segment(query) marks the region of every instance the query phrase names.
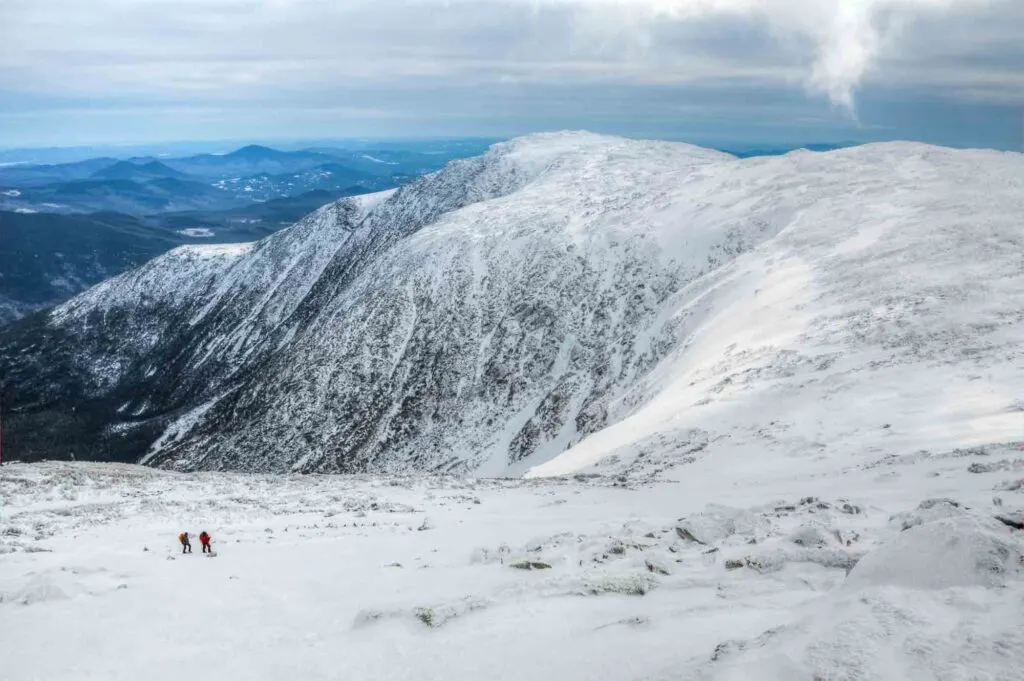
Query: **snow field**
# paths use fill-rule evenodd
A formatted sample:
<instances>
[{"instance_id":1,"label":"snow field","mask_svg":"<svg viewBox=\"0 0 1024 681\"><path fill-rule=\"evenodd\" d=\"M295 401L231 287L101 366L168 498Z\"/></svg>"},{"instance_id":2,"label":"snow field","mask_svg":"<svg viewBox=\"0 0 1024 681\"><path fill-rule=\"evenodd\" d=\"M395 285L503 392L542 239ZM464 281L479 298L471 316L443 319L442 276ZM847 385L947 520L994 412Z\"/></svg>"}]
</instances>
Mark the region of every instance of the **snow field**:
<instances>
[{"instance_id":1,"label":"snow field","mask_svg":"<svg viewBox=\"0 0 1024 681\"><path fill-rule=\"evenodd\" d=\"M974 454L835 470L835 462L791 462L785 476L762 469L745 478L710 456L671 470L660 482L636 484L606 477L536 481L164 473L131 466L88 464L8 465L1 469L0 584L5 679L172 679L193 668L216 679L464 679L476 678L653 679L1018 679L1024 660L1022 535L998 520L1024 507L1020 492L992 491L1020 478L1012 468L977 474L967 468L999 454ZM175 536L183 529L212 532L217 557L180 556Z\"/></svg>"}]
</instances>

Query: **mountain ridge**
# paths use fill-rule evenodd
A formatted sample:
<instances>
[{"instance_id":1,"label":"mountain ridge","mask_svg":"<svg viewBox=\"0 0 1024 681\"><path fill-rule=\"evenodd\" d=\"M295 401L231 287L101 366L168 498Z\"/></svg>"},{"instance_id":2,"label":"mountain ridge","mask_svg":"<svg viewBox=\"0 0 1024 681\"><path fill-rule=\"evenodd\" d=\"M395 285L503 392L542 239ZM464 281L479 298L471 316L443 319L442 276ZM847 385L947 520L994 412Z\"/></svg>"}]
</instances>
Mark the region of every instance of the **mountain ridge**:
<instances>
[{"instance_id":1,"label":"mountain ridge","mask_svg":"<svg viewBox=\"0 0 1024 681\"><path fill-rule=\"evenodd\" d=\"M137 164L130 161L119 161L108 167L98 170L91 175L89 179L121 179L141 181L163 178L189 179L187 175L176 170L156 160L152 160L144 163Z\"/></svg>"},{"instance_id":2,"label":"mountain ridge","mask_svg":"<svg viewBox=\"0 0 1024 681\"><path fill-rule=\"evenodd\" d=\"M974 266L977 249L960 243L971 228L949 218L983 209L976 194L984 187L987 238L1013 242L1007 227L1020 155L954 151L925 145L891 144L745 160L689 146L564 133L516 139L390 193L332 204L293 227L228 258L173 255L89 291L55 311L43 331L0 333L0 360L19 377L10 388L13 403L38 405L15 426L27 452L49 447L31 439L26 423L47 434L72 404L95 409L81 426L117 457L187 470L316 471L474 470L483 474L562 474L604 462L689 450L725 436L749 440L747 422L769 427L750 415L718 421L688 416L722 412L721 395L737 402L794 378L815 394L820 373L840 364L852 376L872 374L877 344L912 342L880 323L871 344L872 323L836 317L841 332L822 344L820 322L763 330L777 344L752 342L741 325L710 346L699 340L737 300L753 313L799 319L784 295L750 307L761 281L804 305L840 261L855 271L874 268L858 254L897 238L923 240L922 215L937 222ZM899 318L908 325L943 323L929 304ZM893 299L891 271L876 272L878 300ZM87 349L85 362L63 357L57 348L72 343ZM860 379L843 378L858 397L871 391ZM917 274L925 291L938 276L925 268ZM161 292L170 280L187 279L193 287ZM846 418L830 414L829 443ZM62 371L76 387L51 389ZM899 360L922 371L921 358L911 354ZM914 250L900 243L899 256L914 262ZM977 309L986 325L998 310ZM804 261L794 270L771 262ZM1019 330L1003 321L993 333ZM704 392L674 388L692 381ZM898 429L906 447L915 439ZM165 265L174 276L152 274ZM1017 281L1007 269L1012 297ZM924 251L945 262L932 246Z\"/></svg>"}]
</instances>

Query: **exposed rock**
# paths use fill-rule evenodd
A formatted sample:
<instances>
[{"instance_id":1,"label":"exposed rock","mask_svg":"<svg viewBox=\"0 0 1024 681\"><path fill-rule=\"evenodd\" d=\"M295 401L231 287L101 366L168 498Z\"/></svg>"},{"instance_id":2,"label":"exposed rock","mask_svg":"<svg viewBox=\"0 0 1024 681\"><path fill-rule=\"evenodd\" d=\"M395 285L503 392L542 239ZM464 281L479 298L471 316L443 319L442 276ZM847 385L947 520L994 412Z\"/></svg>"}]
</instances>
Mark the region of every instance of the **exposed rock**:
<instances>
[{"instance_id":1,"label":"exposed rock","mask_svg":"<svg viewBox=\"0 0 1024 681\"><path fill-rule=\"evenodd\" d=\"M1003 460L987 463L973 463L967 467L968 472L977 474L1024 469L1024 459L1017 459L1013 460L1003 459Z\"/></svg>"},{"instance_id":2,"label":"exposed rock","mask_svg":"<svg viewBox=\"0 0 1024 681\"><path fill-rule=\"evenodd\" d=\"M510 564L510 567L523 570L533 570L550 569L552 565L543 561L535 560L520 560Z\"/></svg>"},{"instance_id":3,"label":"exposed rock","mask_svg":"<svg viewBox=\"0 0 1024 681\"><path fill-rule=\"evenodd\" d=\"M1009 527L1019 530L1024 530L1024 512L1020 511L1015 512L1006 513L995 516L1000 522Z\"/></svg>"},{"instance_id":4,"label":"exposed rock","mask_svg":"<svg viewBox=\"0 0 1024 681\"><path fill-rule=\"evenodd\" d=\"M667 576L671 574L671 571L667 564L662 561L655 558L647 558L645 561L645 565L649 572Z\"/></svg>"}]
</instances>

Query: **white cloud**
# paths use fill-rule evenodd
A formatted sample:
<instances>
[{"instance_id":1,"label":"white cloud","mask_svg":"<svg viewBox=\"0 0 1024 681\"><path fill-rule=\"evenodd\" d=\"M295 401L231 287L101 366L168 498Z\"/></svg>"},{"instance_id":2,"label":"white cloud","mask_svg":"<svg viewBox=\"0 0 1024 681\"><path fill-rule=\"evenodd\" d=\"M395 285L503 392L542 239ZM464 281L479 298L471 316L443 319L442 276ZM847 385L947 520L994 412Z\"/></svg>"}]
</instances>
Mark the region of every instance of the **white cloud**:
<instances>
[{"instance_id":1,"label":"white cloud","mask_svg":"<svg viewBox=\"0 0 1024 681\"><path fill-rule=\"evenodd\" d=\"M835 104L853 111L854 91L882 56L899 55L902 28L908 23L937 13L975 8L995 4L1008 5L1016 0L521 0L533 5L572 6L587 11L587 31L593 33L596 26L603 26L605 31L632 33L639 44L649 45L647 34L659 21L698 21L724 17L740 17L766 22L780 42L797 41L811 47L814 52L804 56L809 65L804 75L804 82L811 90L825 95Z\"/></svg>"}]
</instances>

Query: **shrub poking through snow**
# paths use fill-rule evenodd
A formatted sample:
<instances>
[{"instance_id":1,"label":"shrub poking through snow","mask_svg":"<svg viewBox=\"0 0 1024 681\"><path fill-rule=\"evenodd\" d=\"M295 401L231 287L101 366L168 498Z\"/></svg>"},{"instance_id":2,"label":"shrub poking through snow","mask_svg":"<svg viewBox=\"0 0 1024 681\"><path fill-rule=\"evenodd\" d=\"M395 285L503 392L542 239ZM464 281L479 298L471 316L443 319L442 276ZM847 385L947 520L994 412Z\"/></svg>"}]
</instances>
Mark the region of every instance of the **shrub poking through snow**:
<instances>
[{"instance_id":1,"label":"shrub poking through snow","mask_svg":"<svg viewBox=\"0 0 1024 681\"><path fill-rule=\"evenodd\" d=\"M586 594L595 595L606 593L616 593L628 595L645 595L658 586L658 581L651 573L622 573L606 571L597 571L584 576L581 582Z\"/></svg>"},{"instance_id":2,"label":"shrub poking through snow","mask_svg":"<svg viewBox=\"0 0 1024 681\"><path fill-rule=\"evenodd\" d=\"M490 549L483 547L478 548L473 551L470 557L470 562L475 564L480 563L484 564L491 563L505 563L509 558L511 554L511 549L507 544L503 544L494 549Z\"/></svg>"},{"instance_id":3,"label":"shrub poking through snow","mask_svg":"<svg viewBox=\"0 0 1024 681\"><path fill-rule=\"evenodd\" d=\"M425 606L415 607L412 612L415 618L427 626L434 628L440 627L460 616L485 608L491 603L487 600L473 597L467 597L460 600L435 606Z\"/></svg>"},{"instance_id":4,"label":"shrub poking through snow","mask_svg":"<svg viewBox=\"0 0 1024 681\"><path fill-rule=\"evenodd\" d=\"M607 553L613 555L624 555L626 552L626 546L622 541L618 539L613 539L609 544L607 549Z\"/></svg>"}]
</instances>

